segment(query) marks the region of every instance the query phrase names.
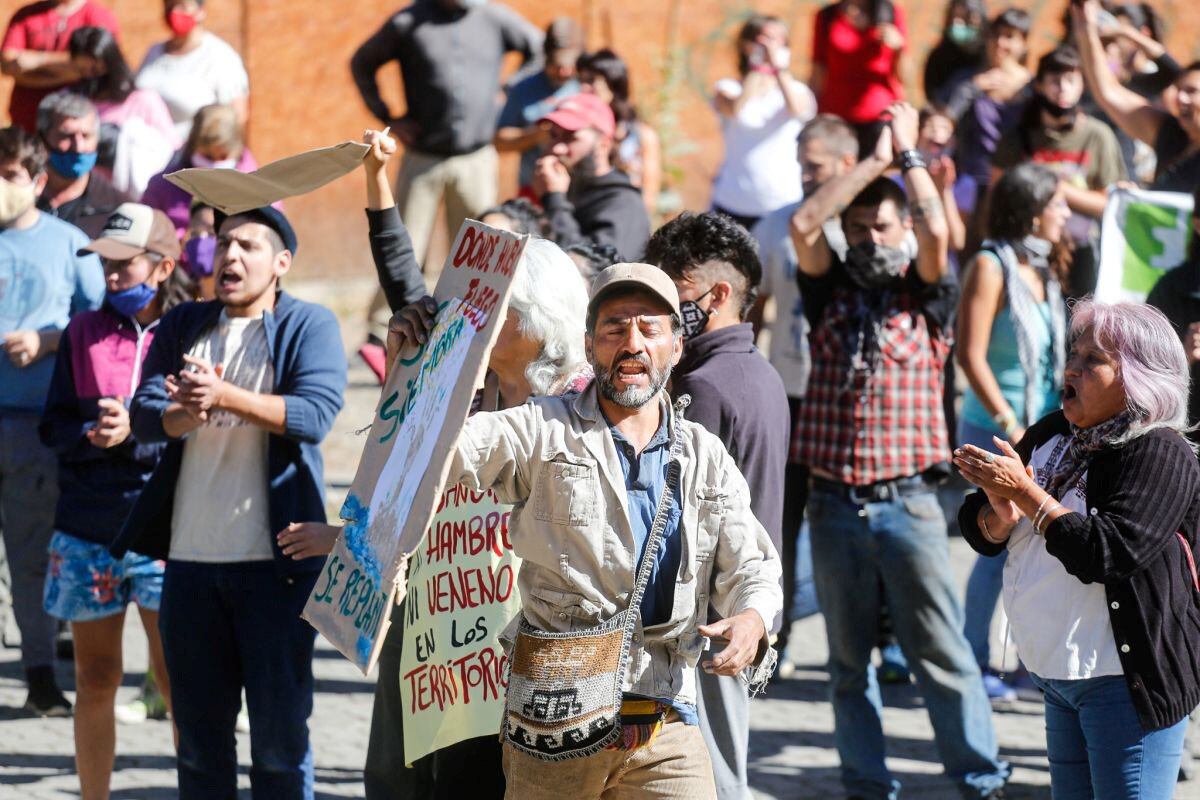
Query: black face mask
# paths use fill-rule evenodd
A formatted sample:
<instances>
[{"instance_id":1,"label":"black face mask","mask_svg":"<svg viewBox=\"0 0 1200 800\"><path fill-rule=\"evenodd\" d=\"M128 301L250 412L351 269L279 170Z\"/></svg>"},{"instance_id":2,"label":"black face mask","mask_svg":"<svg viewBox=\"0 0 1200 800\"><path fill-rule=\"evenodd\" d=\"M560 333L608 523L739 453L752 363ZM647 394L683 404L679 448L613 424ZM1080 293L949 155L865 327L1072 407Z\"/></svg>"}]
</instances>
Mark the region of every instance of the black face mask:
<instances>
[{"instance_id":1,"label":"black face mask","mask_svg":"<svg viewBox=\"0 0 1200 800\"><path fill-rule=\"evenodd\" d=\"M855 284L865 289L877 289L886 287L902 275L914 257L908 246L896 247L876 244L870 239L864 242L850 247L847 251L845 262L846 271Z\"/></svg>"},{"instance_id":2,"label":"black face mask","mask_svg":"<svg viewBox=\"0 0 1200 800\"><path fill-rule=\"evenodd\" d=\"M712 292L715 285L695 300L681 301L680 306L680 312L682 323L682 334L685 341L701 334L706 328L711 315L711 310L703 309L697 302Z\"/></svg>"},{"instance_id":3,"label":"black face mask","mask_svg":"<svg viewBox=\"0 0 1200 800\"><path fill-rule=\"evenodd\" d=\"M1078 103L1066 108L1062 107L1040 94L1036 94L1035 98L1040 110L1055 118L1058 122L1065 122L1073 118L1077 111L1078 107Z\"/></svg>"}]
</instances>

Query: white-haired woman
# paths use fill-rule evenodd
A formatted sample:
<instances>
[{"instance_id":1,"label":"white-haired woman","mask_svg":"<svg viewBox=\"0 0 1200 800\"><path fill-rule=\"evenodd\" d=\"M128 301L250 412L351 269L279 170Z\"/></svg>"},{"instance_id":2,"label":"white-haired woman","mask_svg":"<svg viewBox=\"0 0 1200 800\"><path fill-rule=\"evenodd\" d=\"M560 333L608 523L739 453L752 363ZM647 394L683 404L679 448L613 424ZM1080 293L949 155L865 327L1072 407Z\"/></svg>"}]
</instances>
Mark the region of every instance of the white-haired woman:
<instances>
[{"instance_id":1,"label":"white-haired woman","mask_svg":"<svg viewBox=\"0 0 1200 800\"><path fill-rule=\"evenodd\" d=\"M583 348L588 293L572 259L554 243L537 238L530 240L514 274L508 311L490 355L484 386L477 394L471 412L497 410L521 405L531 397L581 391L593 377ZM469 739L425 756L410 766L405 764L400 685L400 665L405 615L396 611L381 652L364 779L367 799L400 797L411 798L469 797L501 800L505 788L499 739L494 735ZM327 555L341 528L317 523L294 524L278 535L284 553L296 559ZM388 329L387 364L393 364L406 339L404 330L430 330L437 307L432 297L426 297L396 312Z\"/></svg>"},{"instance_id":2,"label":"white-haired woman","mask_svg":"<svg viewBox=\"0 0 1200 800\"><path fill-rule=\"evenodd\" d=\"M1200 465L1183 433L1187 429L1188 363L1179 340L1162 312L1145 305L1084 302L1075 307L1071 327L1072 343L1065 373L1062 408L1030 427L1016 449L996 437L1000 456L969 444L955 452L955 462L966 478L982 489L965 502L958 518L965 537L977 551L992 556L1007 548L1003 595L1019 654L1045 695L1047 747L1054 798L1168 800L1174 792L1188 715L1200 702L1200 589L1195 564L1200 512Z\"/></svg>"}]
</instances>

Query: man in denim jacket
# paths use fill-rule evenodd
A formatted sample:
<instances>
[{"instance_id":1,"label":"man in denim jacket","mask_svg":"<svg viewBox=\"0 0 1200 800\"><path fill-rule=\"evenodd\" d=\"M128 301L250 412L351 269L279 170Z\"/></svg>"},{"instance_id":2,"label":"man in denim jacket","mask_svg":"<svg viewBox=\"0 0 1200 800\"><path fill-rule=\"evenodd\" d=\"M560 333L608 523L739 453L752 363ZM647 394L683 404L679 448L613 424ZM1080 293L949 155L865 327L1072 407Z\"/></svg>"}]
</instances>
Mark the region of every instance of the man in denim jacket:
<instances>
[{"instance_id":1,"label":"man in denim jacket","mask_svg":"<svg viewBox=\"0 0 1200 800\"><path fill-rule=\"evenodd\" d=\"M778 554L751 510L747 485L719 439L673 411L664 387L682 351L677 289L663 271L645 264L617 264L602 272L591 289L586 343L596 379L583 393L537 399L517 408L471 416L457 441L447 483L494 490L502 502L514 504L510 532L515 553L524 560L519 579L525 620L537 629L559 632L590 628L627 607L639 562L666 478L672 433L680 438L680 481L635 628L623 689L626 696L657 701L665 711L664 728L650 744L637 750L609 750L569 761L542 761L505 745L506 796L523 800L564 797L595 798L617 783L651 796L715 798L711 765L696 720L695 668L708 638L723 640L702 667L721 675L738 675L766 654L768 627L783 605ZM422 306L400 313L400 335L414 339L430 322ZM723 616L711 625L702 625L709 603Z\"/></svg>"}]
</instances>

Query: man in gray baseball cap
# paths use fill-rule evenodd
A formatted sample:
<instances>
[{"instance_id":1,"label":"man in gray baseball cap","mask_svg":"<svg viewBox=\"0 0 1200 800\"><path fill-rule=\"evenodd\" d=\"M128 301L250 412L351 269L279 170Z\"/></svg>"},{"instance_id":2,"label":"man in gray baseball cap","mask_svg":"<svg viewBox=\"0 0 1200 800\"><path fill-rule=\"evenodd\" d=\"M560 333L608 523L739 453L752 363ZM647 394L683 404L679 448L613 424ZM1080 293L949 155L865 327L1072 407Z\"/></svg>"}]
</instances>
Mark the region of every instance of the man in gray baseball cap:
<instances>
[{"instance_id":1,"label":"man in gray baseball cap","mask_svg":"<svg viewBox=\"0 0 1200 800\"><path fill-rule=\"evenodd\" d=\"M511 643L512 673L507 689L503 762L509 799L534 800L570 797L593 800L619 785L647 797L715 798L712 766L697 724L695 668L709 639L719 643L701 666L712 673L734 676L768 658L767 628L782 605L779 556L752 512L746 483L719 439L684 418L664 388L683 351L678 293L668 275L647 264L616 264L601 272L592 285L584 344L596 378L582 393L534 398L520 407L475 414L467 420L453 451L446 485L462 484L474 491L493 489L500 502L517 506L508 527L515 554L523 560L519 579L522 613L499 638ZM587 669L549 678L521 654L547 631L569 657L579 642L573 635L617 619L628 608L634 615L631 628L621 627L628 656L615 671L620 703L616 747L603 749L611 715L597 699L597 678ZM431 319L405 308L392 323L402 348L428 330ZM551 708L539 699L569 696L578 700ZM702 616L711 602L721 618L707 626Z\"/></svg>"}]
</instances>

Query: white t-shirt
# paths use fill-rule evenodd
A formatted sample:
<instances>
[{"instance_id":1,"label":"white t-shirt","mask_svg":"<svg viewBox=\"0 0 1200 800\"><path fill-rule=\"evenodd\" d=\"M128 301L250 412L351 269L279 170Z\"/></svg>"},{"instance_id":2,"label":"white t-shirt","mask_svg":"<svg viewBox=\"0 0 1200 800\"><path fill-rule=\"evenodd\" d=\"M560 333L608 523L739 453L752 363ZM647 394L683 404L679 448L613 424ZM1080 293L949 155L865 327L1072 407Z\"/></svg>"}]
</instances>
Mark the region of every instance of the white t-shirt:
<instances>
[{"instance_id":1,"label":"white t-shirt","mask_svg":"<svg viewBox=\"0 0 1200 800\"><path fill-rule=\"evenodd\" d=\"M227 411L213 412L206 423L188 435L184 446L173 511L170 558L174 560L222 563L273 559L268 493L268 433ZM223 311L217 326L190 349L189 354L224 366L224 381L256 393L269 393L273 387L273 368L262 318L228 318Z\"/></svg>"},{"instance_id":2,"label":"white t-shirt","mask_svg":"<svg viewBox=\"0 0 1200 800\"><path fill-rule=\"evenodd\" d=\"M153 45L149 50L138 73L136 81L138 88L156 91L166 103L181 140L186 139L197 111L204 106L216 103L228 103L247 95L249 91L249 79L240 56L230 45L212 33L205 33L199 46L190 52L182 54L167 54L162 43Z\"/></svg>"},{"instance_id":3,"label":"white t-shirt","mask_svg":"<svg viewBox=\"0 0 1200 800\"><path fill-rule=\"evenodd\" d=\"M724 161L714 182L711 204L742 216L761 216L801 199L801 169L797 159L797 137L810 116L803 119L790 116L782 90L775 86L772 90L747 101L734 118L720 116L725 152ZM741 95L742 86L737 80L723 79L714 87L719 94L735 98ZM816 102L810 90L801 83L807 96L807 108L815 110Z\"/></svg>"},{"instance_id":4,"label":"white t-shirt","mask_svg":"<svg viewBox=\"0 0 1200 800\"><path fill-rule=\"evenodd\" d=\"M1008 556L1003 573L1003 598L1010 621L1013 641L1024 664L1029 671L1045 679L1075 680L1124 674L1112 629L1104 584L1099 583L1085 584L1067 572L1061 561L1047 552L1044 537L1035 533L1029 520L1023 519L1014 530L1008 542ZM1066 451L1066 437L1057 435L1035 449L1030 460L1040 485L1044 487L1057 464ZM1068 490L1061 504L1070 511L1082 514L1094 513L1086 504L1087 472Z\"/></svg>"}]
</instances>

